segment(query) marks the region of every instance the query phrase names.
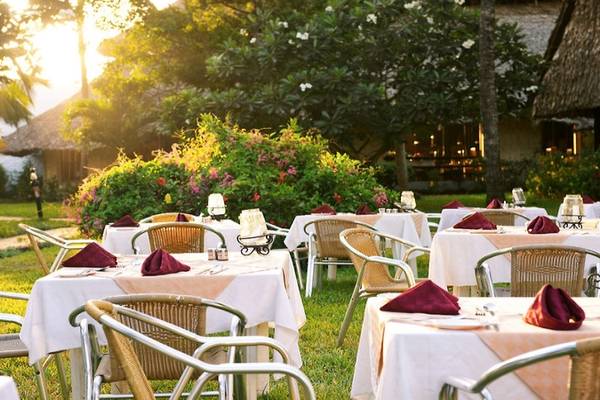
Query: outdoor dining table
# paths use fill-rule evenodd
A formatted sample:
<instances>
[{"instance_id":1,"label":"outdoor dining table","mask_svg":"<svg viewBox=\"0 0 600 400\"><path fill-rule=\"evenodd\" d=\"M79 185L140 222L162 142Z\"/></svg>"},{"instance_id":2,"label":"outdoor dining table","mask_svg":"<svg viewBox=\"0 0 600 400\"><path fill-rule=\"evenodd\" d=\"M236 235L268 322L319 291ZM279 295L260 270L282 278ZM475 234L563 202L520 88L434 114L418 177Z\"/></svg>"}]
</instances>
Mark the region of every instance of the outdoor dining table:
<instances>
[{"instance_id":1,"label":"outdoor dining table","mask_svg":"<svg viewBox=\"0 0 600 400\"><path fill-rule=\"evenodd\" d=\"M596 251L600 251L600 231L596 230L574 229L561 229L560 233L544 234L529 234L524 227L501 226L497 231L458 229L451 228L437 233L432 241L429 269L429 278L441 287L454 286L476 286L475 268L479 259L486 255L499 249L522 245L536 245L540 244L574 246ZM488 261L494 282L510 282L510 259L504 256L499 256ZM588 255L586 261L585 274L589 273L591 268L600 261Z\"/></svg>"},{"instance_id":2,"label":"outdoor dining table","mask_svg":"<svg viewBox=\"0 0 600 400\"><path fill-rule=\"evenodd\" d=\"M12 377L6 376L0 376L0 399L5 400L19 400L19 396L16 385Z\"/></svg>"},{"instance_id":3,"label":"outdoor dining table","mask_svg":"<svg viewBox=\"0 0 600 400\"><path fill-rule=\"evenodd\" d=\"M367 399L388 400L407 399L432 400L437 398L445 378L450 376L477 379L489 368L500 362L526 352L548 346L571 341L600 336L600 298L573 298L585 311L586 319L578 330L568 331L557 331L526 324L521 317L533 302L533 298L460 298L461 318L479 318L486 322L497 323L498 329L481 329L464 331L433 328L434 321L445 321L458 317L388 312L380 311L380 307L395 295L385 294L368 300L365 311L350 397L359 400ZM488 387L495 399L567 399L567 386L570 360L566 357L528 367L499 379ZM475 317L476 309L490 303L494 304L496 317Z\"/></svg>"},{"instance_id":4,"label":"outdoor dining table","mask_svg":"<svg viewBox=\"0 0 600 400\"><path fill-rule=\"evenodd\" d=\"M471 213L481 210L485 210L487 209L475 208L462 207L454 209L446 209L442 210L438 228L437 231L440 232L452 227L459 222L466 216ZM520 213L531 220L538 216L544 216L548 215L546 210L544 208L536 207L517 207L508 209L506 210L514 211ZM526 225L529 221L523 218L517 218L515 222L518 226Z\"/></svg>"},{"instance_id":5,"label":"outdoor dining table","mask_svg":"<svg viewBox=\"0 0 600 400\"><path fill-rule=\"evenodd\" d=\"M104 248L112 253L124 255L133 254L133 250L131 240L135 234L153 226L157 225L157 223L142 223L137 227L114 227L109 224L105 226L102 238L102 244ZM213 220L207 224L212 228L224 235L226 248L232 251L240 251L240 245L237 241L237 237L240 232L240 225L236 222L228 219L219 221ZM136 246L139 250L139 254L146 254L150 253L150 245L148 236L145 234L139 237L136 241ZM216 247L219 243L219 237L211 232L205 232L205 248ZM198 216L193 222L202 222Z\"/></svg>"},{"instance_id":6,"label":"outdoor dining table","mask_svg":"<svg viewBox=\"0 0 600 400\"><path fill-rule=\"evenodd\" d=\"M229 252L229 261L207 261L207 253L185 254L172 254L176 259L191 267L190 271L153 277L141 275L140 268L145 256L122 256L118 258L118 267L106 269L84 277L62 277L67 272L72 272L73 268L63 268L36 281L31 292L20 336L29 351L29 362L34 363L48 354L68 350L77 350L71 352L73 392L75 398L80 399L83 380L81 364L79 331L68 323L68 316L75 309L91 299L99 299L116 295L142 293L162 293L192 295L219 301L239 310L247 316L248 334L268 335L270 322L274 328L274 338L282 343L288 352L292 363L299 367L302 363L298 345L299 331L306 319L289 252L282 250L273 250L267 256L256 255L244 256L237 252ZM230 318L224 313L209 309L207 313L207 334L229 330ZM268 386L268 380L264 375L256 378L256 391L261 392ZM257 350L256 358L264 361L268 356L267 350ZM106 343L102 329L98 329L100 343Z\"/></svg>"}]
</instances>

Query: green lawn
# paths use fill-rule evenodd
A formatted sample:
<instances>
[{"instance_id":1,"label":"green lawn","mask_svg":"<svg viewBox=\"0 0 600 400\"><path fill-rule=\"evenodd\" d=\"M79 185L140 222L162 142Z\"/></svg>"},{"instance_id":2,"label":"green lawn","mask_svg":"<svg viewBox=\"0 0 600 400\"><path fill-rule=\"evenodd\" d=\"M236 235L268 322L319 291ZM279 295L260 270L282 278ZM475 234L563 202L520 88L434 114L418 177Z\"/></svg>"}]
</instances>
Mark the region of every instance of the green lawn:
<instances>
[{"instance_id":1,"label":"green lawn","mask_svg":"<svg viewBox=\"0 0 600 400\"><path fill-rule=\"evenodd\" d=\"M22 217L26 218L37 219L37 211L35 203L33 201L27 202L8 202L0 201L0 216L13 217ZM58 202L43 202L43 212L45 218L62 218L66 217L62 203Z\"/></svg>"},{"instance_id":2,"label":"green lawn","mask_svg":"<svg viewBox=\"0 0 600 400\"><path fill-rule=\"evenodd\" d=\"M417 208L422 211L427 212L440 212L442 206L453 200L458 200L468 207L483 207L487 206L485 194L471 194L451 195L429 195L423 196L417 199ZM550 215L556 215L562 199L542 199L529 195L527 198L527 206L535 206L545 208ZM505 197L506 201L510 201L510 195L508 192Z\"/></svg>"}]
</instances>

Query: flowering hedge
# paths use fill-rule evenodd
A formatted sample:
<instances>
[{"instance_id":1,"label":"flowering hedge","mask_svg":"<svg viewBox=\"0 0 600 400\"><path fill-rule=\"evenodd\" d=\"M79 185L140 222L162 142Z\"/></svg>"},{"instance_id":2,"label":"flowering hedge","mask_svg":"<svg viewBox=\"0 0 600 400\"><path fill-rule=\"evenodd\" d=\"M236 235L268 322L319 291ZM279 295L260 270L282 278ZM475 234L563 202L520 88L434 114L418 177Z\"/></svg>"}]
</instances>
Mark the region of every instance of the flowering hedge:
<instances>
[{"instance_id":1,"label":"flowering hedge","mask_svg":"<svg viewBox=\"0 0 600 400\"><path fill-rule=\"evenodd\" d=\"M353 211L364 202L374 209L397 199L397 193L385 189L376 182L373 168L366 168L346 155L330 153L322 139L301 134L293 120L288 127L275 135L266 136L258 130L248 131L240 129L209 115L202 115L194 138L185 139L169 153L159 153L150 161L120 156L115 164L86 178L71 200L77 211L81 229L90 235L99 234L104 225L128 213L138 219L155 213L173 211L205 213L208 195L214 192L222 193L225 197L229 216L236 220L242 209L261 208L267 220L288 226L295 215L308 213L311 209L327 202L339 211Z\"/></svg>"},{"instance_id":2,"label":"flowering hedge","mask_svg":"<svg viewBox=\"0 0 600 400\"><path fill-rule=\"evenodd\" d=\"M600 199L600 151L586 153L579 157L568 157L558 154L547 155L539 157L537 164L530 172L527 181L527 185L528 189L537 195L543 197L561 197L567 194L587 194Z\"/></svg>"}]
</instances>

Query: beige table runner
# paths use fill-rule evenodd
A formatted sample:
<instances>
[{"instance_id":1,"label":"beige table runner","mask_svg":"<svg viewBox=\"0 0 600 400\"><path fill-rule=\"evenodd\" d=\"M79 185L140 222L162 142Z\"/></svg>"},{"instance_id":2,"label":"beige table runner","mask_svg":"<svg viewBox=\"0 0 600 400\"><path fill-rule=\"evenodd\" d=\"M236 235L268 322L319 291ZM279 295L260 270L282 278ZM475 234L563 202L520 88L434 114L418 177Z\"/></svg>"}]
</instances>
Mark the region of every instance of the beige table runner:
<instances>
[{"instance_id":1,"label":"beige table runner","mask_svg":"<svg viewBox=\"0 0 600 400\"><path fill-rule=\"evenodd\" d=\"M422 232L423 223L423 219L427 216L423 213L419 212L417 213L413 213L412 212L411 217L415 226L416 231L419 238L422 238L423 230Z\"/></svg>"}]
</instances>

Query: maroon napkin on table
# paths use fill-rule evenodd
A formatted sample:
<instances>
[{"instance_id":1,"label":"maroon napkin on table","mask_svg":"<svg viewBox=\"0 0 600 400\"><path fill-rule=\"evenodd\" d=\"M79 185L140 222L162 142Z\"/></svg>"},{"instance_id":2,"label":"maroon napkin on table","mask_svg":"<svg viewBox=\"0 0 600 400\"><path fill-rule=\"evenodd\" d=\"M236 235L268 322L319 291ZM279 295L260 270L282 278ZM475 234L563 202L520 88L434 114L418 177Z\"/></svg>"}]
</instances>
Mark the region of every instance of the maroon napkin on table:
<instances>
[{"instance_id":1,"label":"maroon napkin on table","mask_svg":"<svg viewBox=\"0 0 600 400\"><path fill-rule=\"evenodd\" d=\"M493 198L486 207L488 209L502 209L502 203L499 199L495 198Z\"/></svg>"},{"instance_id":2,"label":"maroon napkin on table","mask_svg":"<svg viewBox=\"0 0 600 400\"><path fill-rule=\"evenodd\" d=\"M96 243L90 243L73 256L62 262L62 267L83 267L87 268L98 267L116 267L118 258L106 250Z\"/></svg>"},{"instance_id":3,"label":"maroon napkin on table","mask_svg":"<svg viewBox=\"0 0 600 400\"><path fill-rule=\"evenodd\" d=\"M189 271L190 267L178 261L167 252L162 249L157 249L148 256L144 261L141 268L141 272L143 276L149 276L162 275L180 272L181 271Z\"/></svg>"},{"instance_id":4,"label":"maroon napkin on table","mask_svg":"<svg viewBox=\"0 0 600 400\"><path fill-rule=\"evenodd\" d=\"M184 214L180 213L178 213L176 217L176 222L189 222L187 218Z\"/></svg>"},{"instance_id":5,"label":"maroon napkin on table","mask_svg":"<svg viewBox=\"0 0 600 400\"><path fill-rule=\"evenodd\" d=\"M589 195L585 194L582 197L584 205L585 204L591 204L595 203L595 201L593 197Z\"/></svg>"},{"instance_id":6,"label":"maroon napkin on table","mask_svg":"<svg viewBox=\"0 0 600 400\"><path fill-rule=\"evenodd\" d=\"M465 206L458 200L453 200L443 206L442 205L442 209L455 209L460 208Z\"/></svg>"},{"instance_id":7,"label":"maroon napkin on table","mask_svg":"<svg viewBox=\"0 0 600 400\"><path fill-rule=\"evenodd\" d=\"M129 214L127 214L111 224L111 226L116 227L137 227L139 226L138 222L133 219Z\"/></svg>"},{"instance_id":8,"label":"maroon napkin on table","mask_svg":"<svg viewBox=\"0 0 600 400\"><path fill-rule=\"evenodd\" d=\"M462 229L472 229L493 230L497 228L497 226L486 218L484 215L476 211L475 213L467 217L458 223L453 226L453 228Z\"/></svg>"},{"instance_id":9,"label":"maroon napkin on table","mask_svg":"<svg viewBox=\"0 0 600 400\"><path fill-rule=\"evenodd\" d=\"M366 203L364 204L362 204L356 211L356 213L357 215L361 215L374 214Z\"/></svg>"},{"instance_id":10,"label":"maroon napkin on table","mask_svg":"<svg viewBox=\"0 0 600 400\"><path fill-rule=\"evenodd\" d=\"M545 216L539 216L535 218L528 224L527 229L528 233L533 234L541 234L558 233L560 230L558 226L549 218Z\"/></svg>"},{"instance_id":11,"label":"maroon napkin on table","mask_svg":"<svg viewBox=\"0 0 600 400\"><path fill-rule=\"evenodd\" d=\"M393 299L380 308L381 311L416 313L438 314L445 315L458 315L460 308L457 298L430 280L425 280L416 285Z\"/></svg>"},{"instance_id":12,"label":"maroon napkin on table","mask_svg":"<svg viewBox=\"0 0 600 400\"><path fill-rule=\"evenodd\" d=\"M574 330L579 328L585 318L585 311L571 298L567 292L559 288L555 288L546 283L537 294L532 304L524 316L524 321L529 324L549 329L558 330Z\"/></svg>"},{"instance_id":13,"label":"maroon napkin on table","mask_svg":"<svg viewBox=\"0 0 600 400\"><path fill-rule=\"evenodd\" d=\"M336 210L327 204L324 204L320 206L315 208L310 212L313 214L336 214Z\"/></svg>"}]
</instances>

